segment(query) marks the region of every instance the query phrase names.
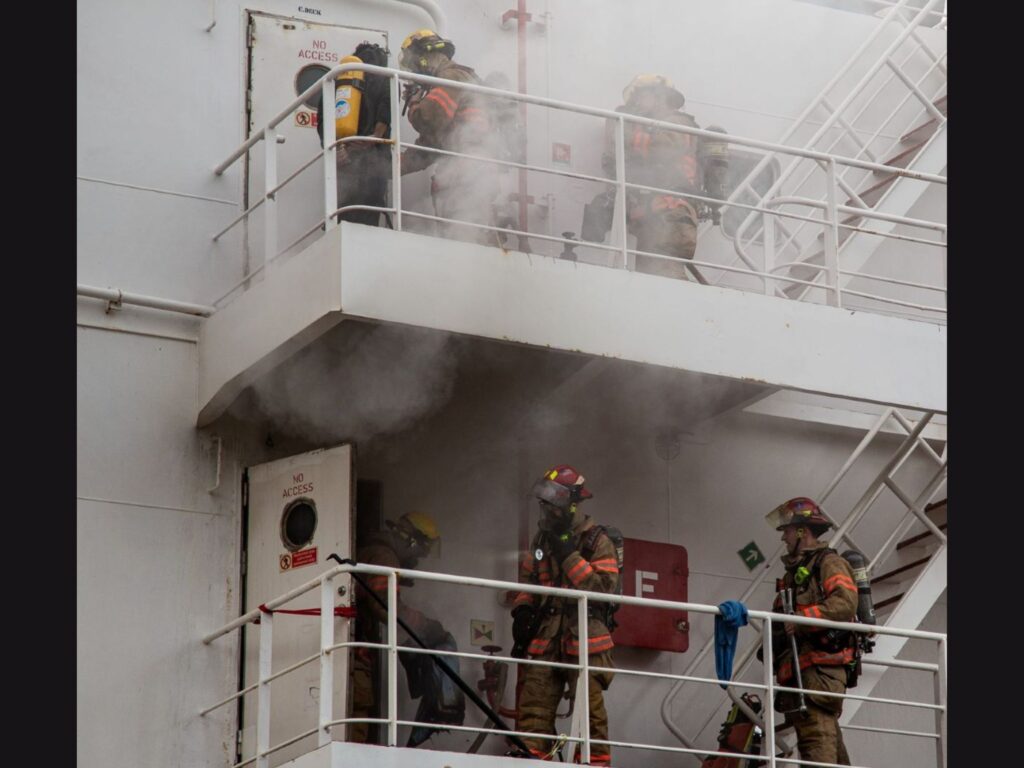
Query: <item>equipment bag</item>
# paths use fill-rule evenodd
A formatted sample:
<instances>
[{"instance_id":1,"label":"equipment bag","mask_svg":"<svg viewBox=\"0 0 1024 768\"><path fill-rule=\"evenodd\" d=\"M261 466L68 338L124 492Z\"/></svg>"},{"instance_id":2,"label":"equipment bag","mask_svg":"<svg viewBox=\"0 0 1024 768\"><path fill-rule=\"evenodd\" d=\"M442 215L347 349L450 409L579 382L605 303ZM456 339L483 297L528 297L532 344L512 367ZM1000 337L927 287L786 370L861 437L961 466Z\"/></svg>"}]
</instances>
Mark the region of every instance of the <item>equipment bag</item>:
<instances>
[{"instance_id":1,"label":"equipment bag","mask_svg":"<svg viewBox=\"0 0 1024 768\"><path fill-rule=\"evenodd\" d=\"M718 738L720 746L719 751L753 755L760 755L762 735L761 731L738 706L734 704L721 728ZM766 765L764 759L752 760L727 756L708 755L702 763L700 768L753 768ZM761 711L761 700L754 694L746 693L740 697L756 714Z\"/></svg>"}]
</instances>

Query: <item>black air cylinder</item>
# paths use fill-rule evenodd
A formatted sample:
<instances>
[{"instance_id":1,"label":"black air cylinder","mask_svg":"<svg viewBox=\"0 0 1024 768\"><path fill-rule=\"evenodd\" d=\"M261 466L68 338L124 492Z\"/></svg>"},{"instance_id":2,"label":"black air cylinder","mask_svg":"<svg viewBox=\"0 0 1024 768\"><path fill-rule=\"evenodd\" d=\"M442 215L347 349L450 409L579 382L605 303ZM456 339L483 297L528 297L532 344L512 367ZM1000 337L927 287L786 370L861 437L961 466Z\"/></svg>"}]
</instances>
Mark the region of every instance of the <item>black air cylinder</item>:
<instances>
[{"instance_id":1,"label":"black air cylinder","mask_svg":"<svg viewBox=\"0 0 1024 768\"><path fill-rule=\"evenodd\" d=\"M855 550L848 550L841 555L850 565L853 572L853 577L858 589L858 601L857 618L861 623L875 625L876 620L867 568L867 562L863 555Z\"/></svg>"}]
</instances>

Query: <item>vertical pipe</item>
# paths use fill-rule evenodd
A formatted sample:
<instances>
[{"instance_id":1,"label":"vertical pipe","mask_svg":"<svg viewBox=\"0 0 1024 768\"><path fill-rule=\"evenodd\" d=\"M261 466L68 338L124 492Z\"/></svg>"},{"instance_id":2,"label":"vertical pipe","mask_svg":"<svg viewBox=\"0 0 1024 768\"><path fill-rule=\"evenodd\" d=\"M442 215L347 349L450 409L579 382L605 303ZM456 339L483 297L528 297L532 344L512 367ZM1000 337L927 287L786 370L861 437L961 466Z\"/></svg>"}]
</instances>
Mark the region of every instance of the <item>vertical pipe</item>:
<instances>
[{"instance_id":1,"label":"vertical pipe","mask_svg":"<svg viewBox=\"0 0 1024 768\"><path fill-rule=\"evenodd\" d=\"M829 286L831 290L827 303L832 306L841 307L838 255L839 243L839 223L837 205L837 187L836 164L834 157L830 157L827 164L826 200L828 217L828 225L824 233L824 248L825 262Z\"/></svg>"},{"instance_id":2,"label":"vertical pipe","mask_svg":"<svg viewBox=\"0 0 1024 768\"><path fill-rule=\"evenodd\" d=\"M277 184L277 134L268 126L264 132L265 176L265 187L264 194L267 198L264 204L265 228L264 257L264 266L277 254L277 202L271 191Z\"/></svg>"},{"instance_id":3,"label":"vertical pipe","mask_svg":"<svg viewBox=\"0 0 1024 768\"><path fill-rule=\"evenodd\" d=\"M582 699L583 713L580 733L582 740L581 746L582 750L581 760L582 764L590 764L591 756L590 733L589 671L589 655L588 598L584 594L577 599L578 621L579 659L579 682L577 688L577 699L576 706L580 708Z\"/></svg>"},{"instance_id":4,"label":"vertical pipe","mask_svg":"<svg viewBox=\"0 0 1024 768\"><path fill-rule=\"evenodd\" d=\"M398 736L398 698L397 694L398 686L397 617L398 601L397 584L397 572L392 571L388 576L388 620L387 624L388 648L388 733L387 746L397 746Z\"/></svg>"},{"instance_id":5,"label":"vertical pipe","mask_svg":"<svg viewBox=\"0 0 1024 768\"><path fill-rule=\"evenodd\" d=\"M273 615L268 612L261 614L259 628L258 689L256 747L256 768L269 768L269 757L266 753L270 746L270 713L271 701L270 680L271 671Z\"/></svg>"},{"instance_id":6,"label":"vertical pipe","mask_svg":"<svg viewBox=\"0 0 1024 768\"><path fill-rule=\"evenodd\" d=\"M337 226L337 222L332 215L337 208L337 148L334 144L336 137L335 123L336 81L326 77L322 85L322 103L323 107L321 111L323 122L322 128L324 148L324 188L325 192L324 215L324 231L328 232Z\"/></svg>"},{"instance_id":7,"label":"vertical pipe","mask_svg":"<svg viewBox=\"0 0 1024 768\"><path fill-rule=\"evenodd\" d=\"M937 669L934 676L935 694L936 703L944 708L935 711L936 731L939 735L936 745L937 755L937 768L945 768L948 764L947 747L947 639L938 641L938 649Z\"/></svg>"},{"instance_id":8,"label":"vertical pipe","mask_svg":"<svg viewBox=\"0 0 1024 768\"><path fill-rule=\"evenodd\" d=\"M334 598L332 577L325 577L321 584L320 596L321 610L320 657L320 687L318 748L330 743L332 739L329 724L333 719L333 690L334 686L333 653L327 650L334 644Z\"/></svg>"},{"instance_id":9,"label":"vertical pipe","mask_svg":"<svg viewBox=\"0 0 1024 768\"><path fill-rule=\"evenodd\" d=\"M763 230L764 246L763 250L764 258L763 266L764 278L764 294L768 296L773 295L774 281L770 280L768 275L775 262L775 217L767 213L763 213Z\"/></svg>"},{"instance_id":10,"label":"vertical pipe","mask_svg":"<svg viewBox=\"0 0 1024 768\"><path fill-rule=\"evenodd\" d=\"M621 247L623 263L621 268L629 270L629 261L627 249L628 243L627 213L625 162L625 122L623 117L619 117L616 127L616 179L618 183L618 196L620 204L618 208L622 239Z\"/></svg>"},{"instance_id":11,"label":"vertical pipe","mask_svg":"<svg viewBox=\"0 0 1024 768\"><path fill-rule=\"evenodd\" d=\"M767 687L766 700L763 704L762 709L765 724L763 741L769 761L769 768L775 768L776 762L774 695L774 666L772 644L772 621L770 617L762 623L762 645L764 664L764 683Z\"/></svg>"},{"instance_id":12,"label":"vertical pipe","mask_svg":"<svg viewBox=\"0 0 1024 768\"><path fill-rule=\"evenodd\" d=\"M526 44L526 27L528 15L526 11L526 0L517 0L517 89L520 94L527 94ZM518 173L518 194L519 230L528 233L527 178L525 169L519 168ZM520 162L526 163L525 151L527 146L527 106L526 102L520 102L519 106L524 156Z\"/></svg>"},{"instance_id":13,"label":"vertical pipe","mask_svg":"<svg viewBox=\"0 0 1024 768\"><path fill-rule=\"evenodd\" d=\"M397 231L402 231L401 167L400 124L402 119L400 110L399 81L397 74L392 74L390 80L391 124L393 144L391 149L392 165L392 206L395 210L394 217L394 226Z\"/></svg>"}]
</instances>

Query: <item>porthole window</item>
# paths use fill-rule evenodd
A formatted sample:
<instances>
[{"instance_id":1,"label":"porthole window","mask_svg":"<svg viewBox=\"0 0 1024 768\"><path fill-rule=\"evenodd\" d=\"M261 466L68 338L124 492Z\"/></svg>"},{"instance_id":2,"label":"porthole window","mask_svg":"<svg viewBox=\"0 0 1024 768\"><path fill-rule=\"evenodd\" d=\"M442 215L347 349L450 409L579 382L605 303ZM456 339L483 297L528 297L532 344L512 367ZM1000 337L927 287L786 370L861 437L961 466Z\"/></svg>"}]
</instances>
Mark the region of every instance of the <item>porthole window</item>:
<instances>
[{"instance_id":1,"label":"porthole window","mask_svg":"<svg viewBox=\"0 0 1024 768\"><path fill-rule=\"evenodd\" d=\"M320 78L329 71L329 68L320 64L309 64L300 69L295 78L295 88L296 96L300 95ZM305 106L315 111L319 97L319 93L314 93L304 101Z\"/></svg>"},{"instance_id":2,"label":"porthole window","mask_svg":"<svg viewBox=\"0 0 1024 768\"><path fill-rule=\"evenodd\" d=\"M306 546L312 541L317 525L317 513L315 503L312 499L300 498L292 501L284 509L281 520L281 538L284 545L289 551L296 551Z\"/></svg>"}]
</instances>

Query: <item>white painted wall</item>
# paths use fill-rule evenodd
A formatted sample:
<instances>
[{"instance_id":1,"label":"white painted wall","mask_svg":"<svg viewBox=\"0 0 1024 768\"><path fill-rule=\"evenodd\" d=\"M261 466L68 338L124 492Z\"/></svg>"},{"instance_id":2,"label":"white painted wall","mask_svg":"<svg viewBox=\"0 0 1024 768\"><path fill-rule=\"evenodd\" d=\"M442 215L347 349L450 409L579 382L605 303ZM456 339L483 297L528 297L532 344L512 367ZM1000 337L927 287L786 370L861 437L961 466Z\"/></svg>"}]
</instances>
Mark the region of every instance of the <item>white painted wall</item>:
<instances>
[{"instance_id":1,"label":"white painted wall","mask_svg":"<svg viewBox=\"0 0 1024 768\"><path fill-rule=\"evenodd\" d=\"M203 648L197 638L237 613L240 467L310 448L308 437L278 435L267 445L267 422L224 418L210 431L196 432L196 323L128 307L117 317L103 315L102 303L80 299L78 373L78 760L83 766L223 766L233 755L233 714L230 708L204 721L195 716L205 706L235 689L237 648L231 638ZM218 178L210 172L244 137L244 7L288 15L297 13L295 3L190 0L186 4L152 0L78 3L77 139L79 281L196 302L211 302L242 275L241 235L213 245L208 237L240 211L242 177L239 165ZM595 513L635 535L687 543L692 568L691 595L716 595L719 583L735 584L740 568L692 543L705 540L719 529L698 516L727 489L726 521L824 479L847 451L852 438L841 433L812 442L808 451L805 432L787 438L776 428L760 436L749 425L711 452L689 447L673 465L672 492L680 522L664 523L658 503L643 496L650 462L649 439L615 438L616 449L600 455L613 438L574 447L553 435L513 448L473 425L490 419L486 408L450 425L434 423L427 439L416 430L367 454L365 474L385 481L387 513L424 498L446 526L445 569L506 577L512 575L513 529L495 526L518 515L522 491L540 467L569 453L595 479ZM635 69L656 69L677 78L701 123L720 121L731 131L773 139L867 30L859 19L785 1L603 4L601 18L583 18L590 4L553 2L534 11L550 10L550 64L545 69L544 38L531 31L530 91L610 107ZM444 2L460 59L483 73L500 66L513 73L514 36L496 21L509 4L503 0ZM318 20L388 29L394 42L428 23L422 11L393 2L320 2ZM635 730L637 737L665 738L656 722L627 721L627 706L641 694L618 680L612 690L613 729ZM469 616L488 609L498 614L493 602L470 604L448 619L463 641ZM215 471L210 439L215 434L225 441L222 485L209 495ZM552 231L578 228L578 213L560 200ZM574 143L574 158L591 161L596 145L584 134ZM628 51L610 51L603 35L630 36ZM749 486L735 484L736 468L755 467ZM647 11L672 9L673 23L654 23ZM679 669L686 657L646 661ZM530 139L545 154L549 134ZM550 129L551 140L567 135L555 122ZM444 480L454 465L460 483ZM728 575L723 578L697 574L698 569ZM636 57L664 50L663 59Z\"/></svg>"}]
</instances>

